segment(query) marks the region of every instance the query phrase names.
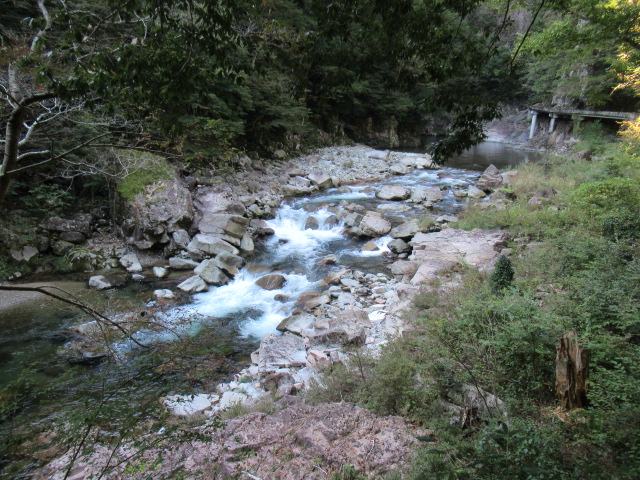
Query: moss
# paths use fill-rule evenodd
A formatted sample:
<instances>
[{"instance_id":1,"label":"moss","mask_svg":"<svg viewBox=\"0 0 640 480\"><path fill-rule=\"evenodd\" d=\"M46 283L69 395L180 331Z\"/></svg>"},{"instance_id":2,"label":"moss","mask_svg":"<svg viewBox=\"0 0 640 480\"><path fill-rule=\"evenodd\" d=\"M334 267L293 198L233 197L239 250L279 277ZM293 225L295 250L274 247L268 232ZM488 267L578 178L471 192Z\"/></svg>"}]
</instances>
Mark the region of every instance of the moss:
<instances>
[{"instance_id":1,"label":"moss","mask_svg":"<svg viewBox=\"0 0 640 480\"><path fill-rule=\"evenodd\" d=\"M155 183L173 178L173 170L165 158L147 153L134 151L128 151L124 154L137 157L140 167L118 182L117 191L123 199L131 203L138 194L145 192L146 187Z\"/></svg>"}]
</instances>

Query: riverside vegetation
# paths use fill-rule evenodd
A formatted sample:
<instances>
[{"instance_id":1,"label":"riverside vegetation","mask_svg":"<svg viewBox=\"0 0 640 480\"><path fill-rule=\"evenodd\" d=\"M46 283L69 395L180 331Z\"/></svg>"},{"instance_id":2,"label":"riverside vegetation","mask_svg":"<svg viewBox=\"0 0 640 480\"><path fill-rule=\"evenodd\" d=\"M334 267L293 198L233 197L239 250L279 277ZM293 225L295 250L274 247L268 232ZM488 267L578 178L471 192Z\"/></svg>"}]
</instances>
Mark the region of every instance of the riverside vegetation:
<instances>
[{"instance_id":1,"label":"riverside vegetation","mask_svg":"<svg viewBox=\"0 0 640 480\"><path fill-rule=\"evenodd\" d=\"M379 359L364 357L351 368L339 367L325 374L326 389L317 388L310 396L311 401L353 401L383 415L401 415L436 430L416 456L409 478L485 479L600 478L631 479L640 476L640 441L638 437L640 404L640 316L640 221L638 215L640 203L640 145L630 131L622 142L600 134L597 125L584 131L578 148L586 145L599 155L590 162L569 157L548 157L542 162L520 166L510 194L516 199L490 208L479 203L465 211L458 227L507 229L512 239L513 254L502 258L491 276L471 268L451 273L459 278L457 286L444 288L436 282L414 299L413 330L388 344ZM588 408L566 412L560 409L554 396L556 343L566 331L574 331L590 354ZM472 384L492 392L505 402L506 412L485 419L451 423L439 400L455 385ZM530 201L541 188L555 191L548 199Z\"/></svg>"}]
</instances>

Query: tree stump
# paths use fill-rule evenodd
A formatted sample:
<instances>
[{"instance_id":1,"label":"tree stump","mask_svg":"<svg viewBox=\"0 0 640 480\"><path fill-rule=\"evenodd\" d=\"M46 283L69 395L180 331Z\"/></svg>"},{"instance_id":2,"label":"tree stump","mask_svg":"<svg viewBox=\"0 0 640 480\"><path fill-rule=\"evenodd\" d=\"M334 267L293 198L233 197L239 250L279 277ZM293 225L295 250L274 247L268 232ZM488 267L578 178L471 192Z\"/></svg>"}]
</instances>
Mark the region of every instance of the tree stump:
<instances>
[{"instance_id":1,"label":"tree stump","mask_svg":"<svg viewBox=\"0 0 640 480\"><path fill-rule=\"evenodd\" d=\"M562 336L557 347L556 366L556 394L560 399L564 409L569 410L580 408L585 408L587 405L587 384L589 357L589 352L578 345L578 336L573 332L569 332Z\"/></svg>"}]
</instances>

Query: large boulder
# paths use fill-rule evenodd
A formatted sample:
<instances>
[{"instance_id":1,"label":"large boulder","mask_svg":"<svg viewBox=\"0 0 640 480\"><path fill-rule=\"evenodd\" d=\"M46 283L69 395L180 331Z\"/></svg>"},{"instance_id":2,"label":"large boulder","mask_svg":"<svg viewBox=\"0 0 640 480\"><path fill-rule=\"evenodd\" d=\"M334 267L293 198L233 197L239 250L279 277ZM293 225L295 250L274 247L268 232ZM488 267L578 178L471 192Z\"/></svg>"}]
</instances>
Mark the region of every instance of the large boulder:
<instances>
[{"instance_id":1,"label":"large boulder","mask_svg":"<svg viewBox=\"0 0 640 480\"><path fill-rule=\"evenodd\" d=\"M495 190L504 186L504 182L503 178L500 174L498 169L494 165L490 165L483 173L477 182L475 186L479 189L489 193Z\"/></svg>"},{"instance_id":2,"label":"large boulder","mask_svg":"<svg viewBox=\"0 0 640 480\"><path fill-rule=\"evenodd\" d=\"M173 257L169 259L169 265L171 269L176 270L193 270L198 266L198 262L192 260L179 257Z\"/></svg>"},{"instance_id":3,"label":"large boulder","mask_svg":"<svg viewBox=\"0 0 640 480\"><path fill-rule=\"evenodd\" d=\"M98 276L93 276L89 278L88 282L88 286L95 289L99 290L103 290L113 288L113 286L109 280L105 276L101 275L96 275Z\"/></svg>"},{"instance_id":4,"label":"large boulder","mask_svg":"<svg viewBox=\"0 0 640 480\"><path fill-rule=\"evenodd\" d=\"M402 186L398 185L385 185L376 193L376 197L385 200L404 200L410 197L411 193L408 189Z\"/></svg>"},{"instance_id":5,"label":"large boulder","mask_svg":"<svg viewBox=\"0 0 640 480\"><path fill-rule=\"evenodd\" d=\"M88 237L91 232L91 224L89 220L71 220L54 217L48 220L47 225L47 230L60 233L67 232L79 232Z\"/></svg>"},{"instance_id":6,"label":"large boulder","mask_svg":"<svg viewBox=\"0 0 640 480\"><path fill-rule=\"evenodd\" d=\"M333 187L334 185L331 177L321 172L314 172L308 175L308 179L321 190L327 189Z\"/></svg>"},{"instance_id":7,"label":"large boulder","mask_svg":"<svg viewBox=\"0 0 640 480\"><path fill-rule=\"evenodd\" d=\"M191 224L194 217L191 192L178 178L173 179L160 181L136 196L134 200L126 206L124 228L128 243L132 243L141 249L148 249L158 244L164 244L170 241L169 235L179 230L188 228Z\"/></svg>"},{"instance_id":8,"label":"large boulder","mask_svg":"<svg viewBox=\"0 0 640 480\"><path fill-rule=\"evenodd\" d=\"M120 258L119 262L128 272L132 273L136 273L141 272L143 268L136 254L134 253L129 253Z\"/></svg>"},{"instance_id":9,"label":"large boulder","mask_svg":"<svg viewBox=\"0 0 640 480\"><path fill-rule=\"evenodd\" d=\"M261 371L271 371L283 368L287 368L305 365L307 356L305 343L303 338L297 335L291 334L277 335L271 334L262 339L258 352L258 366Z\"/></svg>"},{"instance_id":10,"label":"large boulder","mask_svg":"<svg viewBox=\"0 0 640 480\"><path fill-rule=\"evenodd\" d=\"M266 290L275 290L279 289L283 286L286 281L286 279L283 275L279 274L268 274L256 280L255 284L260 287Z\"/></svg>"},{"instance_id":11,"label":"large boulder","mask_svg":"<svg viewBox=\"0 0 640 480\"><path fill-rule=\"evenodd\" d=\"M214 234L197 234L190 242L187 248L188 253L191 258L195 260L202 260L205 258L217 255L222 252L228 252L237 255L240 253L239 249L223 239L218 235Z\"/></svg>"},{"instance_id":12,"label":"large boulder","mask_svg":"<svg viewBox=\"0 0 640 480\"><path fill-rule=\"evenodd\" d=\"M200 263L200 265L193 271L209 285L220 286L229 283L230 279L219 267L215 259L207 259Z\"/></svg>"},{"instance_id":13,"label":"large boulder","mask_svg":"<svg viewBox=\"0 0 640 480\"><path fill-rule=\"evenodd\" d=\"M317 321L314 329L302 333L309 339L310 345L343 345L352 344L359 345L364 344L366 336L365 329L372 326L367 312L353 308L354 309L345 310L338 314L333 318L324 320L326 322Z\"/></svg>"},{"instance_id":14,"label":"large boulder","mask_svg":"<svg viewBox=\"0 0 640 480\"><path fill-rule=\"evenodd\" d=\"M429 281L441 271L449 268L458 263L463 263L483 269L489 268L499 255L499 250L504 246L507 236L506 232L491 230L483 230L477 229L470 232L458 229L446 229L439 232L429 233L417 233L409 243L413 248L410 260L417 262L420 266L410 283L417 284Z\"/></svg>"},{"instance_id":15,"label":"large boulder","mask_svg":"<svg viewBox=\"0 0 640 480\"><path fill-rule=\"evenodd\" d=\"M364 235L371 237L377 237L385 235L390 232L392 228L391 224L376 212L368 212L362 219L360 222L359 227L362 231Z\"/></svg>"},{"instance_id":16,"label":"large boulder","mask_svg":"<svg viewBox=\"0 0 640 480\"><path fill-rule=\"evenodd\" d=\"M286 318L280 322L280 323L276 328L281 331L287 331L298 334L301 334L303 330L310 328L313 324L316 318L312 315L304 313L304 314L294 315Z\"/></svg>"},{"instance_id":17,"label":"large boulder","mask_svg":"<svg viewBox=\"0 0 640 480\"><path fill-rule=\"evenodd\" d=\"M411 173L413 170L413 166L403 162L399 162L394 164L389 167L389 171L393 174L398 175L403 175Z\"/></svg>"},{"instance_id":18,"label":"large boulder","mask_svg":"<svg viewBox=\"0 0 640 480\"><path fill-rule=\"evenodd\" d=\"M215 234L238 247L245 234L250 220L242 216L229 214L205 212L197 227L201 233L210 234Z\"/></svg>"},{"instance_id":19,"label":"large boulder","mask_svg":"<svg viewBox=\"0 0 640 480\"><path fill-rule=\"evenodd\" d=\"M397 239L405 239L410 238L420 231L420 228L417 219L411 219L392 229L390 233L390 236Z\"/></svg>"},{"instance_id":20,"label":"large boulder","mask_svg":"<svg viewBox=\"0 0 640 480\"><path fill-rule=\"evenodd\" d=\"M190 294L202 292L208 290L207 284L200 276L196 275L189 278L178 285L177 288L185 292Z\"/></svg>"},{"instance_id":21,"label":"large boulder","mask_svg":"<svg viewBox=\"0 0 640 480\"><path fill-rule=\"evenodd\" d=\"M414 188L411 193L411 197L409 201L413 203L430 202L432 203L440 201L443 199L442 191L437 187L429 187L425 188Z\"/></svg>"},{"instance_id":22,"label":"large boulder","mask_svg":"<svg viewBox=\"0 0 640 480\"><path fill-rule=\"evenodd\" d=\"M293 185L284 185L282 188L282 193L286 196L301 196L308 195L312 193L317 190L317 187L312 186L308 187L297 186Z\"/></svg>"}]
</instances>

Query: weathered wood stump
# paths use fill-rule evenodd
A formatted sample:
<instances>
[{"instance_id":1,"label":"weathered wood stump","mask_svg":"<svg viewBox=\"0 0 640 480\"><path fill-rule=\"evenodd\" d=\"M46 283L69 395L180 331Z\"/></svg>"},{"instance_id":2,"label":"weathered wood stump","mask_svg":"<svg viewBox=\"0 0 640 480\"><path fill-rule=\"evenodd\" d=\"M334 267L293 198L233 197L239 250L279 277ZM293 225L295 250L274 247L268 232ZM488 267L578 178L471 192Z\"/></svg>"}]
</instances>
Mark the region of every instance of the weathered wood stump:
<instances>
[{"instance_id":1,"label":"weathered wood stump","mask_svg":"<svg viewBox=\"0 0 640 480\"><path fill-rule=\"evenodd\" d=\"M562 336L557 347L556 368L556 395L560 398L563 408L569 410L580 408L585 408L587 405L587 384L589 357L590 357L589 351L585 350L578 345L578 336L573 332L569 332Z\"/></svg>"}]
</instances>

